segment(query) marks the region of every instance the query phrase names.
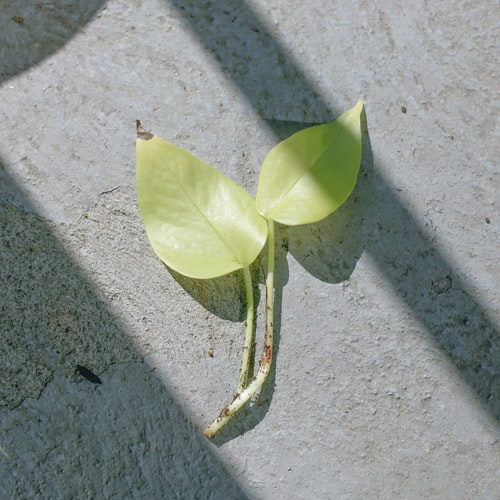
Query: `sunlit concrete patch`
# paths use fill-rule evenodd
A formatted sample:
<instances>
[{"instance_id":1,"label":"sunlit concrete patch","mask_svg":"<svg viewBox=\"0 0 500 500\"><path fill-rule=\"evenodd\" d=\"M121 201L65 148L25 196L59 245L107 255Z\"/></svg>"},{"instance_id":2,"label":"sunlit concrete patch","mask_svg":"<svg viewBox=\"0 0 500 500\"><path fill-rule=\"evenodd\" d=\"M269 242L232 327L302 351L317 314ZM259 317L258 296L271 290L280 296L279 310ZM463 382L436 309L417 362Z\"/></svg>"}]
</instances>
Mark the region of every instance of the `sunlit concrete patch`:
<instances>
[{"instance_id":1,"label":"sunlit concrete patch","mask_svg":"<svg viewBox=\"0 0 500 500\"><path fill-rule=\"evenodd\" d=\"M31 30L36 40L49 45L27 53L44 55L33 67L31 58L12 63L6 80L0 71L1 156L0 341L1 409L0 457L2 498L71 493L70 482L78 485L86 498L101 490L125 499L129 491L156 499L164 492L185 497L212 497L291 498L490 498L497 488L499 379L498 214L499 105L495 2L482 0L471 9L467 2L339 2L111 0L73 5L69 20L41 27L29 21L33 11L50 8L59 2L32 2L25 12L11 13L0 36L19 41L13 30ZM244 296L238 274L207 282L185 280L164 268L149 248L137 208L135 188L135 121L210 163L255 195L260 165L269 149L290 132L337 117L362 97L367 107L361 170L353 197L331 217L310 227L277 228L277 328L275 369L263 394L223 437L206 446L197 433L231 398L237 382L244 324ZM56 13L41 12L37 20L56 19L69 10L65 3ZM82 377L78 365L98 376L101 385ZM218 478L225 489L219 491L210 477ZM253 269L258 283L260 262Z\"/></svg>"}]
</instances>

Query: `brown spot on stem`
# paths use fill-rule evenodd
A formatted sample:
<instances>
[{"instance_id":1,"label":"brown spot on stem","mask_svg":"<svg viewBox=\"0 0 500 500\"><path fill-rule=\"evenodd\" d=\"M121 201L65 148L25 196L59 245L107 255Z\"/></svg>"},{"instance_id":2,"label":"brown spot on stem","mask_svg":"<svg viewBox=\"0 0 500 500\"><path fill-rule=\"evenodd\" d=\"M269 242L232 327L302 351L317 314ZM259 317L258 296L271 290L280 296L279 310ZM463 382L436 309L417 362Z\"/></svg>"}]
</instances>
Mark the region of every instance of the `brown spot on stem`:
<instances>
[{"instance_id":1,"label":"brown spot on stem","mask_svg":"<svg viewBox=\"0 0 500 500\"><path fill-rule=\"evenodd\" d=\"M264 348L264 350L262 356L262 363L266 363L270 361L272 357L272 351L271 346L267 345Z\"/></svg>"},{"instance_id":2,"label":"brown spot on stem","mask_svg":"<svg viewBox=\"0 0 500 500\"><path fill-rule=\"evenodd\" d=\"M140 139L145 140L149 140L153 138L154 136L153 134L149 132L144 130L140 121L141 120L136 120L137 138Z\"/></svg>"},{"instance_id":3,"label":"brown spot on stem","mask_svg":"<svg viewBox=\"0 0 500 500\"><path fill-rule=\"evenodd\" d=\"M228 407L224 407L226 408L223 408L218 418L218 419L222 419L227 416L230 412L229 408Z\"/></svg>"}]
</instances>

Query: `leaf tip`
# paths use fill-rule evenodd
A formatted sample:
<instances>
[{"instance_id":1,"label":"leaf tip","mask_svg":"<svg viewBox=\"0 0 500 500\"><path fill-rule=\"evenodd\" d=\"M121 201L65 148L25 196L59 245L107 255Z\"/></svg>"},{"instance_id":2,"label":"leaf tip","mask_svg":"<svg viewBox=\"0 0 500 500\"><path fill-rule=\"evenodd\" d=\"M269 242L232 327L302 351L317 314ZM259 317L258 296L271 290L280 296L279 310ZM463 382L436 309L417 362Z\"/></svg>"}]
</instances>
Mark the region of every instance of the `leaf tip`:
<instances>
[{"instance_id":1,"label":"leaf tip","mask_svg":"<svg viewBox=\"0 0 500 500\"><path fill-rule=\"evenodd\" d=\"M153 138L154 136L153 134L147 131L143 128L141 123L140 120L136 120L137 138L140 139L145 140L149 140Z\"/></svg>"}]
</instances>

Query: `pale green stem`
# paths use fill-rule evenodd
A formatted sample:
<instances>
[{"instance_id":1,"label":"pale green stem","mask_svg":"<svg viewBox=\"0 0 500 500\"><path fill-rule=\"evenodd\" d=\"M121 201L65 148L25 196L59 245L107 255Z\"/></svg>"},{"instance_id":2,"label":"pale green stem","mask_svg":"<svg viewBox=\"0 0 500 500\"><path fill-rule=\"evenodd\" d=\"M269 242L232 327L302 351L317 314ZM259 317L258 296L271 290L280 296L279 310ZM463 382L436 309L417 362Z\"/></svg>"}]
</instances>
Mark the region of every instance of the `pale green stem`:
<instances>
[{"instance_id":1,"label":"pale green stem","mask_svg":"<svg viewBox=\"0 0 500 500\"><path fill-rule=\"evenodd\" d=\"M255 324L255 317L252 280L249 267L243 268L246 293L246 307L247 311L246 324L246 329L240 373L240 377L238 386L237 393L241 393L246 387L253 373L252 358L254 340Z\"/></svg>"},{"instance_id":2,"label":"pale green stem","mask_svg":"<svg viewBox=\"0 0 500 500\"><path fill-rule=\"evenodd\" d=\"M242 391L237 393L230 404L222 409L220 414L202 433L208 437L214 437L234 416L261 388L270 373L272 363L273 349L274 282L274 252L275 248L274 233L274 222L268 219L268 254L267 267L266 290L266 325L264 337L264 344L258 371L248 386Z\"/></svg>"}]
</instances>

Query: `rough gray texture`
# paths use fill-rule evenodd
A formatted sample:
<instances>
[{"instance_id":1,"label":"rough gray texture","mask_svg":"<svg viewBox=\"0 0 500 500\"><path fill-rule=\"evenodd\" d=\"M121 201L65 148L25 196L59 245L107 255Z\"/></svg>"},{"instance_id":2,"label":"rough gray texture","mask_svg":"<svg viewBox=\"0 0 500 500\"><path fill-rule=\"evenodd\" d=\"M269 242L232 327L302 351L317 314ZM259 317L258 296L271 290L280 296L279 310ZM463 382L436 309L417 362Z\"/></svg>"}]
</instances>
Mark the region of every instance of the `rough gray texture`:
<instances>
[{"instance_id":1,"label":"rough gray texture","mask_svg":"<svg viewBox=\"0 0 500 500\"><path fill-rule=\"evenodd\" d=\"M475 2L339 2L110 0L106 2L10 2L0 10L0 115L1 119L0 222L0 379L0 497L5 498L465 498L498 498L500 355L498 279L498 188L499 128L497 31L498 1ZM197 432L229 401L237 383L243 328L241 277L236 274L211 281L190 280L168 272L149 250L134 196L134 122L139 117L149 129L198 155L255 193L260 163L271 146L300 127L332 119L357 101L362 96L366 106L362 169L354 194L338 212L317 225L279 229L277 259L277 352L272 377L260 398L211 445ZM76 373L80 364L99 376L103 384L93 384ZM254 266L255 281L263 281L259 261Z\"/></svg>"},{"instance_id":2,"label":"rough gray texture","mask_svg":"<svg viewBox=\"0 0 500 500\"><path fill-rule=\"evenodd\" d=\"M101 376L102 385L94 386L88 382L71 383L67 379L56 376L39 399L28 399L19 407L9 412L2 412L2 481L0 489L3 498L144 498L145 493L148 498L246 498L245 494L208 449L207 444L180 411L178 405L144 364L128 363L124 365L115 365Z\"/></svg>"}]
</instances>

